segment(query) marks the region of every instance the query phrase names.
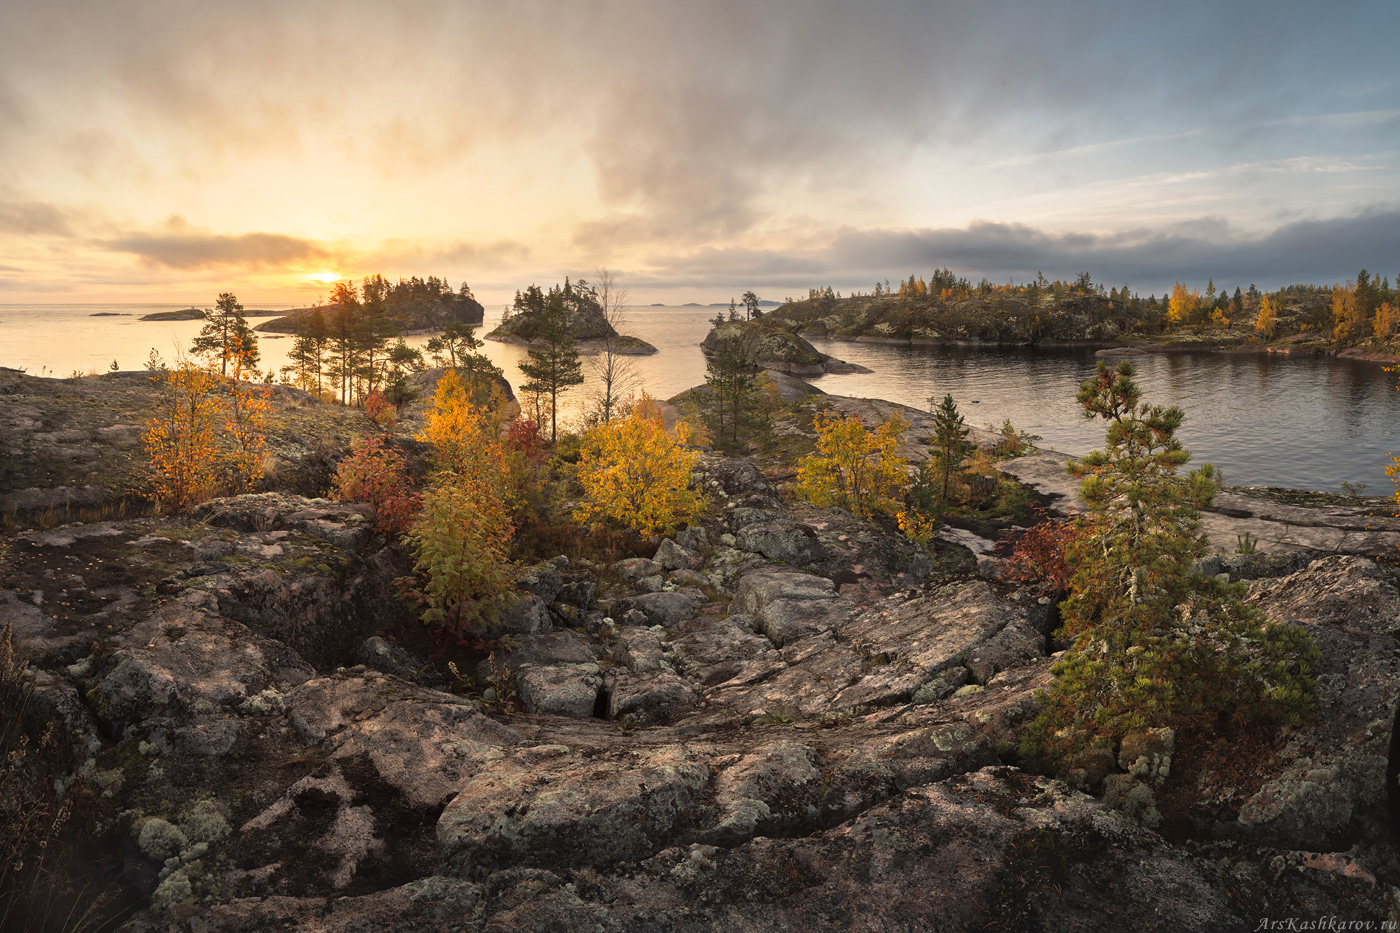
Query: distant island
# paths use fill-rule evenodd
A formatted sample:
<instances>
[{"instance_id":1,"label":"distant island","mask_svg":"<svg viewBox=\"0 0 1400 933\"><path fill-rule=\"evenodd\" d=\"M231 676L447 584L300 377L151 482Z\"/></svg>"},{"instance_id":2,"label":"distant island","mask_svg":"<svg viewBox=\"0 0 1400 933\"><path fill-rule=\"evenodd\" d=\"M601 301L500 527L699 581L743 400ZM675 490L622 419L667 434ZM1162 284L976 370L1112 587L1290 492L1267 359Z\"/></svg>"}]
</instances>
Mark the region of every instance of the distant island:
<instances>
[{"instance_id":1,"label":"distant island","mask_svg":"<svg viewBox=\"0 0 1400 933\"><path fill-rule=\"evenodd\" d=\"M203 311L197 308L150 313L142 316L138 320L145 321L182 321L203 319L205 315Z\"/></svg>"},{"instance_id":2,"label":"distant island","mask_svg":"<svg viewBox=\"0 0 1400 933\"><path fill-rule=\"evenodd\" d=\"M810 289L807 299L791 299L763 317L765 324L799 334L886 343L942 344L1111 346L1126 343L1154 349L1219 349L1279 353L1326 354L1385 362L1400 360L1400 289L1392 288L1388 278L1373 278L1364 269L1347 285L1321 286L1298 283L1267 294L1254 287L1217 290L1212 280L1203 294L1178 283L1171 293L1143 297L1125 287L1106 287L1084 273L1072 281L1048 280L1041 276L1026 285L994 285L985 279L975 284L945 268L926 279L913 276L894 287L880 282L872 293L841 294L830 288Z\"/></svg>"},{"instance_id":3,"label":"distant island","mask_svg":"<svg viewBox=\"0 0 1400 933\"><path fill-rule=\"evenodd\" d=\"M550 310L563 315L567 334L584 352L596 352L605 349L625 355L648 355L658 352L656 347L639 338L619 333L612 324L618 315L608 313L617 310L606 307L599 291L584 280L573 284L567 278L563 286L554 286L547 293L533 283L523 293L517 292L512 307L499 325L485 336L487 340L528 345L541 337Z\"/></svg>"},{"instance_id":4,"label":"distant island","mask_svg":"<svg viewBox=\"0 0 1400 933\"><path fill-rule=\"evenodd\" d=\"M465 282L455 293L445 280L433 276L423 279L416 276L391 283L381 275L367 277L359 290L340 288L333 292L327 305L276 312L279 316L256 327L257 332L291 334L306 326L318 311L328 320L333 314L351 311L356 317L371 316L382 317L397 326L402 334L429 333L442 330L449 322L480 326L484 320L484 308L474 297Z\"/></svg>"}]
</instances>

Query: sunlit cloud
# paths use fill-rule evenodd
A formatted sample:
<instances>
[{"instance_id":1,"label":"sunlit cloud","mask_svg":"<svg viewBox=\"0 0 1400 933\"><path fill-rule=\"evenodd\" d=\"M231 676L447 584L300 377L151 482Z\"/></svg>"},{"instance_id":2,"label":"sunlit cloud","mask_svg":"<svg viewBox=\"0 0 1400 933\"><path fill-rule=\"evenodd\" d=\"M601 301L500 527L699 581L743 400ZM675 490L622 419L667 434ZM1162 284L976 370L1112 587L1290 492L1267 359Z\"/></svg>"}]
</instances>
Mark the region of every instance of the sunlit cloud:
<instances>
[{"instance_id":1,"label":"sunlit cloud","mask_svg":"<svg viewBox=\"0 0 1400 933\"><path fill-rule=\"evenodd\" d=\"M0 233L15 234L26 236L69 236L72 231L64 211L55 205L41 202L15 202L0 201Z\"/></svg>"},{"instance_id":2,"label":"sunlit cloud","mask_svg":"<svg viewBox=\"0 0 1400 933\"><path fill-rule=\"evenodd\" d=\"M332 252L323 245L311 240L273 233L257 232L234 235L221 235L195 230L176 217L167 226L167 230L159 233L134 234L102 241L100 246L109 251L133 254L149 265L181 270L227 267L254 270L302 265L329 257Z\"/></svg>"},{"instance_id":3,"label":"sunlit cloud","mask_svg":"<svg viewBox=\"0 0 1400 933\"><path fill-rule=\"evenodd\" d=\"M727 295L740 278L799 286L821 277L884 278L918 257L974 274L1037 267L1167 273L1146 251L1213 263L1227 257L1296 281L1334 256L1333 278L1384 253L1347 230L1348 219L1400 200L1393 37L1400 33L1400 5L1364 2L1341 8L1260 0L1104 7L1095 0L959 3L942 0L783 0L745 5L709 0L677 4L412 1L391 5L325 0L252 0L251 4L118 5L91 0L18 0L0 6L0 247L9 295L71 282L76 294L200 295L221 287L298 300L326 283L314 275L441 275L508 298L515 288L601 265L630 271L640 288L711 287ZM1288 271L1242 245L1282 246L1308 222L1307 240L1335 236ZM1183 242L1225 244L1195 254ZM1357 220L1381 244L1387 234Z\"/></svg>"}]
</instances>

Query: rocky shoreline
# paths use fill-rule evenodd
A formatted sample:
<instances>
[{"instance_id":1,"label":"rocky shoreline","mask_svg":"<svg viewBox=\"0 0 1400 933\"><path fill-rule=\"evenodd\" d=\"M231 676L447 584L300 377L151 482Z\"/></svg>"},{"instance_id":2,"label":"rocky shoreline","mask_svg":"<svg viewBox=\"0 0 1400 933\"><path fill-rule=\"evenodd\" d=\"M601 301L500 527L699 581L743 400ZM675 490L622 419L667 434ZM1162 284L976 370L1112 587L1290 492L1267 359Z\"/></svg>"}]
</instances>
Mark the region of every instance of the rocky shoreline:
<instances>
[{"instance_id":1,"label":"rocky shoreline","mask_svg":"<svg viewBox=\"0 0 1400 933\"><path fill-rule=\"evenodd\" d=\"M496 653L475 663L472 688L389 636L405 615L393 581L409 571L403 549L373 535L370 507L278 492L214 500L187 517L116 518L11 534L0 543L0 622L10 624L30 699L21 712L32 730L59 724L61 783L94 814L93 839L131 906L122 931L599 930L1257 929L1262 918L1400 919L1400 855L1391 836L1400 574L1388 562L1400 540L1395 525L1341 502L1288 504L1243 490L1223 493L1206 527L1227 550L1243 529L1259 540L1257 554L1221 554L1208 569L1248 583L1248 600L1276 620L1307 628L1323 651L1320 709L1309 726L1224 747L1178 748L1171 733L1147 733L1053 776L1018 756L1020 726L1034 714L1058 651L1054 596L1004 582L997 557L942 542L933 557L888 527L791 501L754 462L706 455L694 475L713 503L703 522L658 542L649 556L604 563L558 557L529 568L495 631ZM16 447L66 429L26 376L20 391L0 398ZM1062 511L1075 507L1063 455L1047 452L1000 465ZM824 403L874 422L896 409L888 403L823 396ZM125 449L89 432L94 463Z\"/></svg>"}]
</instances>

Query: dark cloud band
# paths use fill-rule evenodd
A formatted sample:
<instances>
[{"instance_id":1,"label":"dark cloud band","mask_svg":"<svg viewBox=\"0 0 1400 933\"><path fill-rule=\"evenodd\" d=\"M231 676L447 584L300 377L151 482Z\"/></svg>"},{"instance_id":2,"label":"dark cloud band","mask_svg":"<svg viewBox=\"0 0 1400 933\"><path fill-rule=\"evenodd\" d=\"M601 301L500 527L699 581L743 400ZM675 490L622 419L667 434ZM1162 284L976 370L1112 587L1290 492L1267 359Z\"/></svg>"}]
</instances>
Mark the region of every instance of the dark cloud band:
<instances>
[{"instance_id":1,"label":"dark cloud band","mask_svg":"<svg viewBox=\"0 0 1400 933\"><path fill-rule=\"evenodd\" d=\"M152 265L184 270L224 267L238 267L254 270L300 264L329 257L330 251L314 241L278 234L257 232L233 236L186 232L168 234L134 235L105 241L101 245L109 251L133 254Z\"/></svg>"}]
</instances>

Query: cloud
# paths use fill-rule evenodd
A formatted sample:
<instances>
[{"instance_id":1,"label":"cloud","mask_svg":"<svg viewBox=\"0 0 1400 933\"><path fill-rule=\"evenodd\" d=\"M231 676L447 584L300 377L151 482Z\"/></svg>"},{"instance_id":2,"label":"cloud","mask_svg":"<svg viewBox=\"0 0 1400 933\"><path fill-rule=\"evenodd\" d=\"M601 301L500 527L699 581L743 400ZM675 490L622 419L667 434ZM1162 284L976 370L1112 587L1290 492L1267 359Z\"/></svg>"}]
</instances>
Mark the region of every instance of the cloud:
<instances>
[{"instance_id":1,"label":"cloud","mask_svg":"<svg viewBox=\"0 0 1400 933\"><path fill-rule=\"evenodd\" d=\"M388 240L356 258L357 264L366 267L397 269L436 269L442 266L467 267L476 270L491 270L516 267L529 259L532 254L531 248L525 244L514 240L503 239L489 242L456 241L444 243L428 241Z\"/></svg>"},{"instance_id":2,"label":"cloud","mask_svg":"<svg viewBox=\"0 0 1400 933\"><path fill-rule=\"evenodd\" d=\"M981 222L962 228L922 229L835 229L816 243L789 249L774 247L761 250L713 249L654 255L631 282L636 285L697 284L718 281L801 289L813 285L868 289L878 280L924 275L944 266L973 279L1026 282L1042 271L1050 278L1068 279L1084 271L1110 285L1128 283L1141 293L1167 291L1176 280L1202 285L1210 277L1219 285L1256 283L1265 288L1301 282L1328 283L1352 278L1361 267L1377 274L1391 274L1400 252L1400 205L1386 205L1343 217L1295 220L1262 234L1240 232L1219 218L1205 218L1160 229L1132 229L1111 233L1053 233L1020 224Z\"/></svg>"},{"instance_id":3,"label":"cloud","mask_svg":"<svg viewBox=\"0 0 1400 933\"><path fill-rule=\"evenodd\" d=\"M34 201L0 201L0 234L17 234L23 236L69 236L72 232L65 211L55 205Z\"/></svg>"},{"instance_id":4,"label":"cloud","mask_svg":"<svg viewBox=\"0 0 1400 933\"><path fill-rule=\"evenodd\" d=\"M1284 210L1340 210L1400 196L1394 152L1394 80L1380 73L1400 25L1400 5L1378 2L1337 11L1300 0L1186 0L1173 6L1077 0L955 2L951 0L804 0L663 2L522 0L507 4L450 0L251 0L238 4L114 4L100 0L17 0L0 8L0 233L100 238L100 249L137 256L151 269L272 268L329 259L421 271L457 264L469 278L547 275L534 265L634 265L642 276L727 276L859 283L942 264L995 278L1093 271L1139 283L1196 273L1187 262L1278 270L1273 257L1250 249L1294 249L1290 241L1194 226L1135 230L1165 213L1220 211L1245 224ZM158 230L160 216L180 209L206 230ZM86 224L79 205L100 205L116 232ZM1297 237L1345 237L1346 231L1299 226ZM1054 234L1077 223L1120 233ZM975 216L1043 224L964 223ZM1324 252L1296 257L1330 271ZM810 233L801 243L784 233L802 226ZM1133 188L1138 175L1160 183Z\"/></svg>"},{"instance_id":5,"label":"cloud","mask_svg":"<svg viewBox=\"0 0 1400 933\"><path fill-rule=\"evenodd\" d=\"M112 252L135 254L147 265L180 270L192 270L227 267L255 270L289 266L295 267L332 257L332 251L316 241L275 233L255 232L236 235L221 235L194 230L178 218L173 218L164 233L138 233L101 241L100 247Z\"/></svg>"}]
</instances>

